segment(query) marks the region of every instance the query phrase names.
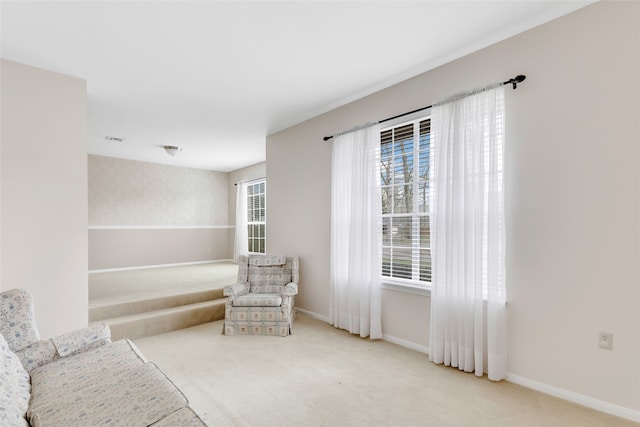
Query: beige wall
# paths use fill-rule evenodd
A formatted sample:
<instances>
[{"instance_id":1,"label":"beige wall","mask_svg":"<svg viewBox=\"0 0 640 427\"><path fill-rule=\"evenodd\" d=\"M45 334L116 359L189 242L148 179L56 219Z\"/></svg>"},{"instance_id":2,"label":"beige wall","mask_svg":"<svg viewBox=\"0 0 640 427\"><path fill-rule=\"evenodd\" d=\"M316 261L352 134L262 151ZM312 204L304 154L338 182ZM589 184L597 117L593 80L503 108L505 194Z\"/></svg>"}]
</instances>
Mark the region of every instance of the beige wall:
<instances>
[{"instance_id":1,"label":"beige wall","mask_svg":"<svg viewBox=\"0 0 640 427\"><path fill-rule=\"evenodd\" d=\"M573 396L582 396L640 418L640 157L640 99L640 4L635 2L600 2L269 137L267 141L267 175L269 179L268 232L270 251L296 252L301 255L301 286L297 305L322 317L329 315L330 143L322 142L322 137L366 122L422 107L453 93L524 73L528 79L515 91L507 90L506 202L507 224L507 279L509 319L509 375ZM428 346L429 297L387 290L383 292L383 334L421 346ZM614 351L597 349L597 334L601 331L614 333Z\"/></svg>"},{"instance_id":2,"label":"beige wall","mask_svg":"<svg viewBox=\"0 0 640 427\"><path fill-rule=\"evenodd\" d=\"M228 208L228 223L235 226L236 198L236 185L237 183L249 181L266 177L266 162L262 162L250 166L233 171L228 173L228 201L229 199Z\"/></svg>"},{"instance_id":3,"label":"beige wall","mask_svg":"<svg viewBox=\"0 0 640 427\"><path fill-rule=\"evenodd\" d=\"M106 157L93 155L88 155L89 195L89 225L94 226L119 225L134 226L183 226L228 225L227 201L227 173Z\"/></svg>"},{"instance_id":4,"label":"beige wall","mask_svg":"<svg viewBox=\"0 0 640 427\"><path fill-rule=\"evenodd\" d=\"M227 259L232 257L228 252L230 228L228 224L228 182L226 173L90 155L88 159L89 219L89 269L94 270Z\"/></svg>"},{"instance_id":5,"label":"beige wall","mask_svg":"<svg viewBox=\"0 0 640 427\"><path fill-rule=\"evenodd\" d=\"M233 225L234 227L229 234L229 253L233 256L234 250L235 228L236 202L236 183L249 181L266 177L266 165L265 161L257 164L236 170L228 173L228 212L229 224ZM269 193L268 182L267 185L267 205L269 202ZM269 226L269 219L267 219L267 229ZM269 250L269 244L267 240L267 250Z\"/></svg>"},{"instance_id":6,"label":"beige wall","mask_svg":"<svg viewBox=\"0 0 640 427\"><path fill-rule=\"evenodd\" d=\"M87 325L88 300L87 279L87 178L86 141L86 81L8 61L1 61L1 162L1 263L0 289L25 288L34 294L36 309L36 320L43 338L70 331Z\"/></svg>"},{"instance_id":7,"label":"beige wall","mask_svg":"<svg viewBox=\"0 0 640 427\"><path fill-rule=\"evenodd\" d=\"M115 268L128 268L132 267L231 259L228 252L229 228L185 228L163 229L89 229L89 270L101 270Z\"/></svg>"}]
</instances>

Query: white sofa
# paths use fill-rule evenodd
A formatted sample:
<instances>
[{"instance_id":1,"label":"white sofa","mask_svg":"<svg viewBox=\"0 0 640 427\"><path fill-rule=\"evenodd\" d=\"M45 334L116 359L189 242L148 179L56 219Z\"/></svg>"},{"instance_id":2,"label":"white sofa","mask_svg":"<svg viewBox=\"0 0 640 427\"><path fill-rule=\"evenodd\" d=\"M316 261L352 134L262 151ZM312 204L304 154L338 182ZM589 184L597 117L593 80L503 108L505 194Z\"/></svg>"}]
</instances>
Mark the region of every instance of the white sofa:
<instances>
[{"instance_id":1,"label":"white sofa","mask_svg":"<svg viewBox=\"0 0 640 427\"><path fill-rule=\"evenodd\" d=\"M127 339L111 343L108 325L99 325L47 340L40 340L33 313L33 299L26 290L13 289L0 294L0 427L47 426L81 427L96 426L150 426L170 427L207 425L189 406L186 398L156 365L147 361L133 343Z\"/></svg>"}]
</instances>

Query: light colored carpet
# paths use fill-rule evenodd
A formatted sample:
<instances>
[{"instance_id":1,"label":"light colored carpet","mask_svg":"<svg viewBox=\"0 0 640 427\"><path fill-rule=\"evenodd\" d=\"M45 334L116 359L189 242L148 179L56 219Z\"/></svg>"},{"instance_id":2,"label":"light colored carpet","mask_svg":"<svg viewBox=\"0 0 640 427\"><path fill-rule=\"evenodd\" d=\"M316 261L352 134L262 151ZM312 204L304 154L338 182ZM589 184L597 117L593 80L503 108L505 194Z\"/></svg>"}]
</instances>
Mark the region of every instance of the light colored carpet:
<instances>
[{"instance_id":1,"label":"light colored carpet","mask_svg":"<svg viewBox=\"0 0 640 427\"><path fill-rule=\"evenodd\" d=\"M216 262L190 265L107 272L89 274L89 308L169 296L179 294L214 289L221 289L226 285L234 283L237 277L237 265L231 262Z\"/></svg>"},{"instance_id":2,"label":"light colored carpet","mask_svg":"<svg viewBox=\"0 0 640 427\"><path fill-rule=\"evenodd\" d=\"M294 325L294 334L286 338L261 336L221 336L222 320L182 330L135 340L142 352L162 369L188 397L193 408L207 419L212 426L539 426L634 426L638 425L506 382L494 383L489 380L430 363L426 355L386 342L361 339L324 323L300 314Z\"/></svg>"}]
</instances>

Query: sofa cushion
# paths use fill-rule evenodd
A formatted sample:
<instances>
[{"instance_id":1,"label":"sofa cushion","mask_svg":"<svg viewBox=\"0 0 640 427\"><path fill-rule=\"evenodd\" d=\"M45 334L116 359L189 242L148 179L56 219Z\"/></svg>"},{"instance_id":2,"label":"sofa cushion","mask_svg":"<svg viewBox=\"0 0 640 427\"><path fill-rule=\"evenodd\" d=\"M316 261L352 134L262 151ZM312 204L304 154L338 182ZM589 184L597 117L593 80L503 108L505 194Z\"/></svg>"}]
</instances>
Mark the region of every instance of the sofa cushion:
<instances>
[{"instance_id":1,"label":"sofa cushion","mask_svg":"<svg viewBox=\"0 0 640 427\"><path fill-rule=\"evenodd\" d=\"M159 369L151 362L106 378L75 392L60 393L54 401L36 408L29 407L28 418L33 427L49 426L81 427L102 425L136 427L148 426L187 405L187 399Z\"/></svg>"},{"instance_id":2,"label":"sofa cushion","mask_svg":"<svg viewBox=\"0 0 640 427\"><path fill-rule=\"evenodd\" d=\"M29 375L23 367L16 355L11 351L7 342L4 337L0 333L0 425L10 427L18 426L22 427L27 425L25 417L29 403L30 397L30 388Z\"/></svg>"},{"instance_id":3,"label":"sofa cushion","mask_svg":"<svg viewBox=\"0 0 640 427\"><path fill-rule=\"evenodd\" d=\"M66 358L62 358L31 371L32 392L31 409L57 401L61 395L61 389L65 394L73 393L86 387L103 381L120 372L143 365L147 361L134 344L127 340L120 340L113 343L107 344L95 349Z\"/></svg>"},{"instance_id":4,"label":"sofa cushion","mask_svg":"<svg viewBox=\"0 0 640 427\"><path fill-rule=\"evenodd\" d=\"M7 291L0 293L0 332L5 338L11 350L16 351L28 346L40 340L39 333L35 322L33 298L30 293L22 289L12 289Z\"/></svg>"},{"instance_id":5,"label":"sofa cushion","mask_svg":"<svg viewBox=\"0 0 640 427\"><path fill-rule=\"evenodd\" d=\"M258 294L253 294L251 293L236 297L233 301L233 305L237 307L279 307L282 303L282 297L277 294L268 294L264 293Z\"/></svg>"}]
</instances>

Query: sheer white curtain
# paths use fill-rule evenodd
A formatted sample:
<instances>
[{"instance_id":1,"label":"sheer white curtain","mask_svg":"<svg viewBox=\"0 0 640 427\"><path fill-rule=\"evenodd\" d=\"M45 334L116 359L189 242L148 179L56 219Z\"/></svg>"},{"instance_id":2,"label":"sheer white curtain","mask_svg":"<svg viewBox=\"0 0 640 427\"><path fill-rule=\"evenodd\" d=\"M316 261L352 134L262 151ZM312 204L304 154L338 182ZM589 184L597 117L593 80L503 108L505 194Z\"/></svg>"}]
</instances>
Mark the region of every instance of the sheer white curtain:
<instances>
[{"instance_id":1,"label":"sheer white curtain","mask_svg":"<svg viewBox=\"0 0 640 427\"><path fill-rule=\"evenodd\" d=\"M431 208L432 282L430 335L430 360L436 363L448 365L482 376L485 367L490 380L500 380L506 377L507 367L505 269L505 236L503 190L504 90L502 84L465 97L458 96L433 107L431 115L432 148L431 165L432 204Z\"/></svg>"},{"instance_id":2,"label":"sheer white curtain","mask_svg":"<svg viewBox=\"0 0 640 427\"><path fill-rule=\"evenodd\" d=\"M380 128L377 124L366 128L334 137L332 152L331 211L330 274L330 323L336 327L347 330L351 333L374 339L382 338L381 324L380 241L379 221L381 201L380 189L378 185L379 176L377 162L379 156L380 136Z\"/></svg>"},{"instance_id":3,"label":"sheer white curtain","mask_svg":"<svg viewBox=\"0 0 640 427\"><path fill-rule=\"evenodd\" d=\"M248 255L248 227L247 198L247 183L238 183L236 187L236 206L235 229L234 259L237 263L239 255Z\"/></svg>"}]
</instances>

